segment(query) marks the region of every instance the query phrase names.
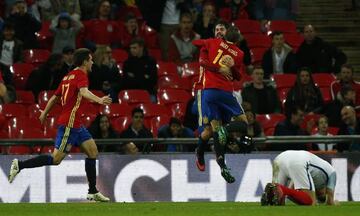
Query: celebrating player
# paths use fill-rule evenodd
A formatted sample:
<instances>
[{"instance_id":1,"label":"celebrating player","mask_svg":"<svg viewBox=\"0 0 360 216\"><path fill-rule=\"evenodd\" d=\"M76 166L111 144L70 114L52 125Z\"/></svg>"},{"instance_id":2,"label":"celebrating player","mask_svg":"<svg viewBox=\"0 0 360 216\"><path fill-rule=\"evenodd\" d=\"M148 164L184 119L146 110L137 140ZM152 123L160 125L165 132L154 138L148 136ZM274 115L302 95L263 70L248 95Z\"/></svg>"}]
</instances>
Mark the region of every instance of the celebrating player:
<instances>
[{"instance_id":1,"label":"celebrating player","mask_svg":"<svg viewBox=\"0 0 360 216\"><path fill-rule=\"evenodd\" d=\"M81 48L75 51L74 56L74 64L77 68L67 74L63 79L54 94L50 99L47 104L39 119L43 125L49 112L56 103L61 102L63 108L58 120L58 125L57 135L55 141L55 148L52 155L41 155L31 159L23 161L16 159L12 160L9 177L9 183L13 182L17 174L23 169L52 165L59 165L66 155L70 150L72 146L79 146L88 157L85 161L85 169L89 185L89 190L87 196L88 200L107 202L110 200L99 192L96 187L96 159L98 152L96 145L90 134L81 122L80 116L85 105L83 98L93 101L103 105L108 105L112 102L110 96L98 97L88 90L88 79L87 75L91 70L93 62L91 54L88 49Z\"/></svg>"},{"instance_id":2,"label":"celebrating player","mask_svg":"<svg viewBox=\"0 0 360 216\"><path fill-rule=\"evenodd\" d=\"M262 196L261 201L261 205L285 205L285 197L300 205L315 205L318 201L322 203L325 202L329 205L335 205L334 196L334 191L336 183L336 174L335 170L328 162L309 152L305 151L298 151L290 150L280 153L275 159L273 163L273 183L268 183ZM293 188L285 186L290 180L293 184Z\"/></svg>"}]
</instances>

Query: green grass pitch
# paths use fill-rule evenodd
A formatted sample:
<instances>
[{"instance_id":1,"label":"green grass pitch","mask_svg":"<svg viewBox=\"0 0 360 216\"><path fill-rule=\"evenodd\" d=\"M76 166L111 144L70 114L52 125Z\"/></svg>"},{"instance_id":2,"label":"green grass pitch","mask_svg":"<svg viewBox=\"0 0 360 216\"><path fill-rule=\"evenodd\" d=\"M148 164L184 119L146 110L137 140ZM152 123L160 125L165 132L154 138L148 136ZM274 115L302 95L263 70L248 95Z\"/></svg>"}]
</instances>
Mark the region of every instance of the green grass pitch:
<instances>
[{"instance_id":1,"label":"green grass pitch","mask_svg":"<svg viewBox=\"0 0 360 216\"><path fill-rule=\"evenodd\" d=\"M263 207L258 203L221 202L190 202L186 203L154 202L145 202L143 203L86 203L32 204L28 203L10 204L0 204L0 215L7 216L96 216L129 216L133 215L150 216L178 216L203 216L231 216L235 215L244 216L258 216L262 215L271 216L279 216L283 215L296 216L343 216L360 215L360 202L344 202L337 206L313 206L315 207L290 205L284 206L273 206Z\"/></svg>"}]
</instances>

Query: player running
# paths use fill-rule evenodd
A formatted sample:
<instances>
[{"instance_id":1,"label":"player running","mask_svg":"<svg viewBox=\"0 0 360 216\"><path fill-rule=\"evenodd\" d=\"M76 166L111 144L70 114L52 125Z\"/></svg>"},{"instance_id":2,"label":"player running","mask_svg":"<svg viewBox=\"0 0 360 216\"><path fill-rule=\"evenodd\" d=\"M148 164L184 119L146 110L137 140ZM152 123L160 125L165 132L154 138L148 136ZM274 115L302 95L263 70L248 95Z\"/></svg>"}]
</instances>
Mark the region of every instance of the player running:
<instances>
[{"instance_id":1,"label":"player running","mask_svg":"<svg viewBox=\"0 0 360 216\"><path fill-rule=\"evenodd\" d=\"M84 109L86 109L83 97L87 99L103 105L109 105L112 101L110 96L98 97L88 90L88 74L91 70L93 62L90 50L82 48L75 51L74 56L74 64L77 68L67 74L63 79L54 94L50 99L47 104L39 119L42 125L45 121L48 113L56 103L61 102L62 107L62 111L58 119L58 125L57 135L55 141L55 148L52 155L42 155L23 161L16 159L12 160L8 182L12 183L19 172L23 169L60 164L66 155L70 150L72 146L79 146L84 153L89 157L85 159L85 169L89 185L87 199L102 202L108 202L110 199L99 192L96 187L96 159L98 152L96 145L90 134L81 122L80 116Z\"/></svg>"},{"instance_id":2,"label":"player running","mask_svg":"<svg viewBox=\"0 0 360 216\"><path fill-rule=\"evenodd\" d=\"M273 165L273 183L268 183L265 188L265 191L261 198L261 205L285 205L285 197L300 205L315 205L318 201L322 203L326 202L327 205L332 205L336 204L334 200L334 193L336 182L336 174L335 170L328 162L309 152L305 151L297 151L291 150L280 153L274 160ZM286 187L291 180L293 187Z\"/></svg>"}]
</instances>

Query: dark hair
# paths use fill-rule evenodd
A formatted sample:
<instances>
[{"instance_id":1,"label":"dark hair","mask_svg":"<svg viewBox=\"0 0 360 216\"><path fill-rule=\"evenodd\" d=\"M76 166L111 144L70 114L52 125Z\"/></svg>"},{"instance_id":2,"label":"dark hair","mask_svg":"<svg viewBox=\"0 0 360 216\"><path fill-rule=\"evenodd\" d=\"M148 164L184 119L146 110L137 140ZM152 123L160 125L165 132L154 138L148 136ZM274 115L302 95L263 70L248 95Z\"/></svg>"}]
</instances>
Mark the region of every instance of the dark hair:
<instances>
[{"instance_id":1,"label":"dark hair","mask_svg":"<svg viewBox=\"0 0 360 216\"><path fill-rule=\"evenodd\" d=\"M142 47L145 47L145 43L144 39L140 37L135 37L137 38L133 38L130 43L130 45L137 44Z\"/></svg>"},{"instance_id":2,"label":"dark hair","mask_svg":"<svg viewBox=\"0 0 360 216\"><path fill-rule=\"evenodd\" d=\"M283 32L279 31L275 31L271 33L271 38L275 38L274 37L279 35L283 35Z\"/></svg>"},{"instance_id":3,"label":"dark hair","mask_svg":"<svg viewBox=\"0 0 360 216\"><path fill-rule=\"evenodd\" d=\"M139 108L141 107L137 107L133 109L132 112L132 117L133 117L135 113L141 113L142 115L143 116L144 116L144 112L143 109Z\"/></svg>"},{"instance_id":4,"label":"dark hair","mask_svg":"<svg viewBox=\"0 0 360 216\"><path fill-rule=\"evenodd\" d=\"M226 35L225 33L224 39L230 42L235 43L239 42L241 38L241 36L240 32L238 28L234 26L230 26L227 30Z\"/></svg>"},{"instance_id":5,"label":"dark hair","mask_svg":"<svg viewBox=\"0 0 360 216\"><path fill-rule=\"evenodd\" d=\"M355 89L349 84L347 84L343 86L340 90L340 94L344 99L344 97L348 92L353 91L355 92Z\"/></svg>"},{"instance_id":6,"label":"dark hair","mask_svg":"<svg viewBox=\"0 0 360 216\"><path fill-rule=\"evenodd\" d=\"M341 67L341 68L345 68L350 69L352 73L354 73L354 69L352 65L350 64L343 64Z\"/></svg>"},{"instance_id":7,"label":"dark hair","mask_svg":"<svg viewBox=\"0 0 360 216\"><path fill-rule=\"evenodd\" d=\"M43 65L39 66L43 69L47 71L47 70L51 69L61 61L62 61L63 57L62 54L56 53L52 54L51 54Z\"/></svg>"},{"instance_id":8,"label":"dark hair","mask_svg":"<svg viewBox=\"0 0 360 216\"><path fill-rule=\"evenodd\" d=\"M215 33L215 29L217 25L221 25L225 27L225 29L227 29L231 26L230 25L229 23L225 21L220 19L220 20L217 21L214 26L214 30L213 30Z\"/></svg>"},{"instance_id":9,"label":"dark hair","mask_svg":"<svg viewBox=\"0 0 360 216\"><path fill-rule=\"evenodd\" d=\"M96 117L89 127L89 131L93 137L93 138L97 139L98 138L102 138L101 135L100 122L101 118L106 117L110 122L110 118L106 115L104 114L100 114L96 116ZM109 130L110 133L115 133L114 129L112 127L110 123L108 131Z\"/></svg>"},{"instance_id":10,"label":"dark hair","mask_svg":"<svg viewBox=\"0 0 360 216\"><path fill-rule=\"evenodd\" d=\"M3 26L3 32L6 28L6 30L15 30L15 26L14 23L10 22L5 22Z\"/></svg>"},{"instance_id":11,"label":"dark hair","mask_svg":"<svg viewBox=\"0 0 360 216\"><path fill-rule=\"evenodd\" d=\"M129 22L128 21L133 19L137 20L137 18L134 13L130 12L126 14L125 18L125 22Z\"/></svg>"},{"instance_id":12,"label":"dark hair","mask_svg":"<svg viewBox=\"0 0 360 216\"><path fill-rule=\"evenodd\" d=\"M169 121L169 126L171 126L173 124L182 125L181 120L175 117L171 117Z\"/></svg>"},{"instance_id":13,"label":"dark hair","mask_svg":"<svg viewBox=\"0 0 360 216\"><path fill-rule=\"evenodd\" d=\"M75 67L79 67L83 64L85 60L89 60L90 58L91 51L89 49L85 48L81 48L77 49L74 53L74 65Z\"/></svg>"},{"instance_id":14,"label":"dark hair","mask_svg":"<svg viewBox=\"0 0 360 216\"><path fill-rule=\"evenodd\" d=\"M187 12L182 12L184 13L181 13L179 21L180 20L181 21L183 17L186 17L190 18L191 22L193 22L193 17L191 13Z\"/></svg>"}]
</instances>

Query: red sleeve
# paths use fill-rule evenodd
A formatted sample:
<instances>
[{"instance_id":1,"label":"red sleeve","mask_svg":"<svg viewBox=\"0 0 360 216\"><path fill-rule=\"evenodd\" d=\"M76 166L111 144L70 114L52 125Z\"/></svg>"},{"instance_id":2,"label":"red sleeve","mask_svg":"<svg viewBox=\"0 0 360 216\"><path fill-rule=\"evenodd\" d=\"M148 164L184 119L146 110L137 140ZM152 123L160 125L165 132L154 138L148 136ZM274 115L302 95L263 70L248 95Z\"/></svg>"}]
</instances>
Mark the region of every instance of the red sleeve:
<instances>
[{"instance_id":1,"label":"red sleeve","mask_svg":"<svg viewBox=\"0 0 360 216\"><path fill-rule=\"evenodd\" d=\"M196 39L198 40L194 40L193 39L192 44L199 47L205 46L206 42L206 40L202 39Z\"/></svg>"},{"instance_id":2,"label":"red sleeve","mask_svg":"<svg viewBox=\"0 0 360 216\"><path fill-rule=\"evenodd\" d=\"M200 51L199 60L200 66L204 67L204 69L209 71L212 72L218 72L219 68L218 65L211 64L209 61L208 52L208 51L205 47L201 47Z\"/></svg>"},{"instance_id":3,"label":"red sleeve","mask_svg":"<svg viewBox=\"0 0 360 216\"><path fill-rule=\"evenodd\" d=\"M86 74L84 73L79 73L81 74L77 76L76 79L76 84L78 89L82 88L83 87L88 87L88 78Z\"/></svg>"},{"instance_id":4,"label":"red sleeve","mask_svg":"<svg viewBox=\"0 0 360 216\"><path fill-rule=\"evenodd\" d=\"M63 82L61 82L55 92L54 95L59 96L61 96L62 92L62 87L61 89L62 83Z\"/></svg>"}]
</instances>

